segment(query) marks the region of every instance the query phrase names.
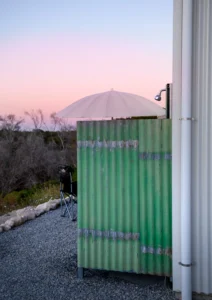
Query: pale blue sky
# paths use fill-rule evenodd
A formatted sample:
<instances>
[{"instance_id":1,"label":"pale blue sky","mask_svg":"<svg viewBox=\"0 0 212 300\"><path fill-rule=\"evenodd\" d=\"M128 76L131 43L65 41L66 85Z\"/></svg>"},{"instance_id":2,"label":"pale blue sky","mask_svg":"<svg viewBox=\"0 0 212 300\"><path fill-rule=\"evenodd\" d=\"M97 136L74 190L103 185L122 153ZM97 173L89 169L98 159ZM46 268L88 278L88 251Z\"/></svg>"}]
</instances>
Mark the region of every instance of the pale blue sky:
<instances>
[{"instance_id":1,"label":"pale blue sky","mask_svg":"<svg viewBox=\"0 0 212 300\"><path fill-rule=\"evenodd\" d=\"M1 37L7 38L21 36L42 35L60 33L66 34L71 33L77 34L106 35L117 37L121 36L125 38L134 39L148 38L154 41L159 39L162 41L171 41L172 36L173 0L127 0L60 0L1 0L0 5L0 31Z\"/></svg>"}]
</instances>

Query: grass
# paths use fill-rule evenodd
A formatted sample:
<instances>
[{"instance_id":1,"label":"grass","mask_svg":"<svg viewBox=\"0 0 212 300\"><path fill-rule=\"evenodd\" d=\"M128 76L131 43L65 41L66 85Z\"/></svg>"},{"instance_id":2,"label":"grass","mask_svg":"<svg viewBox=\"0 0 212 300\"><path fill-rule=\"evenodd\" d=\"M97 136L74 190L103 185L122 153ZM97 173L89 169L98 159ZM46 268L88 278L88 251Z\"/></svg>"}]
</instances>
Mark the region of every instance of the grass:
<instances>
[{"instance_id":1,"label":"grass","mask_svg":"<svg viewBox=\"0 0 212 300\"><path fill-rule=\"evenodd\" d=\"M51 199L58 199L60 196L60 188L58 183L53 181L50 182L46 182L45 184L40 184L33 187L34 188L19 191L15 191L8 194L4 197L3 198L0 194L0 215L6 214L7 213L13 210L15 210L26 207L27 206L36 206L40 204L48 201Z\"/></svg>"}]
</instances>

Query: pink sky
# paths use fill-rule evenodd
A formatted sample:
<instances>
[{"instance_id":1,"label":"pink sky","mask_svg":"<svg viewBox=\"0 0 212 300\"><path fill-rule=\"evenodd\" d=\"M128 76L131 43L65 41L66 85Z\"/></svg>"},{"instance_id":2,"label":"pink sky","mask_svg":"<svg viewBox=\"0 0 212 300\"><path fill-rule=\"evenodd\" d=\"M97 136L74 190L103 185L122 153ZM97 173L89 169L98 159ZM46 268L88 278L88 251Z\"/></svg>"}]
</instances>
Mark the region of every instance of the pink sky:
<instances>
[{"instance_id":1,"label":"pink sky","mask_svg":"<svg viewBox=\"0 0 212 300\"><path fill-rule=\"evenodd\" d=\"M47 115L53 112L57 112L77 100L88 95L106 91L112 88L119 91L137 94L154 101L154 97L162 87L163 89L166 83L171 82L172 74L171 55L171 51L164 52L164 47L155 49L155 44L150 41L148 45L141 41L137 43L128 39L126 44L125 38L113 39L108 37L100 38L89 36L89 38L78 36L63 36L62 35L47 38L37 37L12 39L8 42L1 45L0 52L0 62L1 66L0 79L0 114L14 113L18 115L23 115L25 111L40 109ZM168 45L169 50L172 45ZM164 105L164 101L160 104Z\"/></svg>"}]
</instances>

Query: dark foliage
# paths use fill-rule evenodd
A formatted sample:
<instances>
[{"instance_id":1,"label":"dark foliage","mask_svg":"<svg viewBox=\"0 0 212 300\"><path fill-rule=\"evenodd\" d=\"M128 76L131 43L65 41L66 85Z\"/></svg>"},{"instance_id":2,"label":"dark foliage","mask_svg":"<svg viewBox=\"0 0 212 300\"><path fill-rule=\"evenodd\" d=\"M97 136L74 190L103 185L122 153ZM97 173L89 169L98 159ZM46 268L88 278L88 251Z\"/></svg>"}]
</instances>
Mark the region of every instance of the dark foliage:
<instances>
[{"instance_id":1,"label":"dark foliage","mask_svg":"<svg viewBox=\"0 0 212 300\"><path fill-rule=\"evenodd\" d=\"M58 174L58 165L70 165L74 168L76 168L76 131L44 131L37 128L31 132L20 131L22 120L17 120L16 116L10 115L8 117L0 118L0 182L0 193L3 196L10 192L30 188L36 184L43 183L49 180L59 179Z\"/></svg>"}]
</instances>

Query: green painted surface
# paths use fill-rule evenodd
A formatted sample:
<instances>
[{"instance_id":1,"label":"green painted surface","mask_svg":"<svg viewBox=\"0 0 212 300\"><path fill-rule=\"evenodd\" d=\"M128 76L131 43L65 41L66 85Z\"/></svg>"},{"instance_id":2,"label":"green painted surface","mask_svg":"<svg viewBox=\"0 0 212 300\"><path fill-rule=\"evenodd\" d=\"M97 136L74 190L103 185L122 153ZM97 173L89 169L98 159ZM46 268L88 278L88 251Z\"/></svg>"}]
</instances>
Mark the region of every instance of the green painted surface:
<instances>
[{"instance_id":1,"label":"green painted surface","mask_svg":"<svg viewBox=\"0 0 212 300\"><path fill-rule=\"evenodd\" d=\"M77 126L78 152L78 267L163 275L171 276L172 271L172 264L171 251L172 247L171 214L171 189L171 120L117 120L112 121L78 122Z\"/></svg>"}]
</instances>

